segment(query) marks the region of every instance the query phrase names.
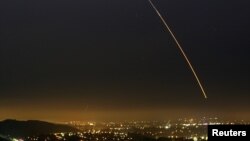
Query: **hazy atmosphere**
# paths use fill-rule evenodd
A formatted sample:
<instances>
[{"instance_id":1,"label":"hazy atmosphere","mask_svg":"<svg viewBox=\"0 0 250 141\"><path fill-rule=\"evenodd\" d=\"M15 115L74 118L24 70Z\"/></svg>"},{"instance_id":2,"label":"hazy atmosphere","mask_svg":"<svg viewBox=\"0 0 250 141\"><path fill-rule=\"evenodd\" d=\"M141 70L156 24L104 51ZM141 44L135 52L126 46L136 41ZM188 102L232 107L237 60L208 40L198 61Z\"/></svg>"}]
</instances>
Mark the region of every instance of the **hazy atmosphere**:
<instances>
[{"instance_id":1,"label":"hazy atmosphere","mask_svg":"<svg viewBox=\"0 0 250 141\"><path fill-rule=\"evenodd\" d=\"M73 120L86 120L101 121L105 120L164 119L171 119L181 117L192 117L215 116L232 119L250 119L249 103L250 95L250 42L249 38L250 28L250 2L246 0L211 0L207 1L193 0L152 0L170 26L192 62L201 80L209 98L205 100L197 83L171 36L165 29L161 21L147 0L27 0L23 1L17 0L9 0L0 2L0 120L9 119L34 119L59 122Z\"/></svg>"}]
</instances>

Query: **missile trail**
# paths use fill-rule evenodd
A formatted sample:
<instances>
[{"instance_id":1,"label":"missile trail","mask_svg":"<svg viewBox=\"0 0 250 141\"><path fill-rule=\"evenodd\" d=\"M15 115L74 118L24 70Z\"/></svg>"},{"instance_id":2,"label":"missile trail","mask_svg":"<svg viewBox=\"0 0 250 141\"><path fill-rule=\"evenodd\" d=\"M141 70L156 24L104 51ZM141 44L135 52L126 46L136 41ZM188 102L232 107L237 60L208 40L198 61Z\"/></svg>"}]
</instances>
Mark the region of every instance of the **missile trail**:
<instances>
[{"instance_id":1,"label":"missile trail","mask_svg":"<svg viewBox=\"0 0 250 141\"><path fill-rule=\"evenodd\" d=\"M198 74L197 76L196 72L193 67L186 54L182 48L180 44L174 34L171 30L169 26L164 19L160 13L151 0L148 0L151 5L156 12L157 14L160 18L164 25L167 29L171 35L175 42L178 48L185 59L193 74L200 88L205 99L207 98L207 96L202 84L199 79Z\"/></svg>"}]
</instances>

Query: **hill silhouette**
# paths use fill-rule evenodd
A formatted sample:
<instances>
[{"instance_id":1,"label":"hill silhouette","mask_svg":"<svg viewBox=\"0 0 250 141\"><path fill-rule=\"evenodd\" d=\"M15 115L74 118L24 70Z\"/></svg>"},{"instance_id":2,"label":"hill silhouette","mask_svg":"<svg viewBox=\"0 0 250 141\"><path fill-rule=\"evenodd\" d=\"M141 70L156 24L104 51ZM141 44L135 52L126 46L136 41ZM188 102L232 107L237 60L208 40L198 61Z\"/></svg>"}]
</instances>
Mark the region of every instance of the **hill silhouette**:
<instances>
[{"instance_id":1,"label":"hill silhouette","mask_svg":"<svg viewBox=\"0 0 250 141\"><path fill-rule=\"evenodd\" d=\"M79 130L70 126L65 125L61 124L55 124L47 122L35 120L21 121L9 119L0 122L0 134L5 135L9 135L13 137L23 137L33 135L46 134L62 132L78 132Z\"/></svg>"}]
</instances>

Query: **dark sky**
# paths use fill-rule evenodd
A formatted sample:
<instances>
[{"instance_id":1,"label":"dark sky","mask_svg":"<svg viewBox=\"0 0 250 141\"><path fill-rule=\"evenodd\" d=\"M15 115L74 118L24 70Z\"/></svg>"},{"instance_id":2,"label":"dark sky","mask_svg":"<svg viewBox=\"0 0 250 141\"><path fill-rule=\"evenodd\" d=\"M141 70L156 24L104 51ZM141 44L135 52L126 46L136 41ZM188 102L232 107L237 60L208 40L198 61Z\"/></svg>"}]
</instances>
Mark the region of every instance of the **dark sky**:
<instances>
[{"instance_id":1,"label":"dark sky","mask_svg":"<svg viewBox=\"0 0 250 141\"><path fill-rule=\"evenodd\" d=\"M0 119L8 118L54 120L113 120L136 119L155 119L172 118L186 116L216 116L250 119L249 107L250 91L250 39L250 2L246 0L211 0L207 1L193 0L152 0L173 30L193 64L201 79L207 92L209 99L205 100L193 76L170 35L164 28L161 22L147 0L22 0L0 1Z\"/></svg>"}]
</instances>

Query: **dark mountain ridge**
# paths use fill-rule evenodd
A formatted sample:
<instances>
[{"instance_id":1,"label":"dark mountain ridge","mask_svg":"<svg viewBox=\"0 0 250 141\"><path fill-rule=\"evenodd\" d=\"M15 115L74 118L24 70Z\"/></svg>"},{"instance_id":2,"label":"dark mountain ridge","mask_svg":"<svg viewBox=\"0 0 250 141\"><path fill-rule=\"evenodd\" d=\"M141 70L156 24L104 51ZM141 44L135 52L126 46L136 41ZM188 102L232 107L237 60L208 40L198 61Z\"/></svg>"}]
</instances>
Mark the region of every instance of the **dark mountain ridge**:
<instances>
[{"instance_id":1,"label":"dark mountain ridge","mask_svg":"<svg viewBox=\"0 0 250 141\"><path fill-rule=\"evenodd\" d=\"M60 124L56 124L43 121L33 120L21 121L9 119L8 120L0 121L0 134L5 135L9 135L13 137L23 137L33 135L46 134L62 132L78 132L79 130L73 127L66 125Z\"/></svg>"}]
</instances>

